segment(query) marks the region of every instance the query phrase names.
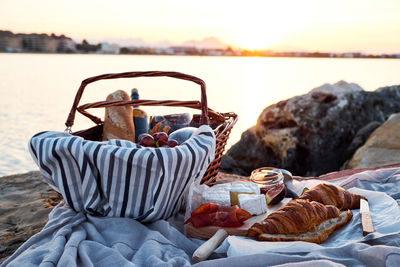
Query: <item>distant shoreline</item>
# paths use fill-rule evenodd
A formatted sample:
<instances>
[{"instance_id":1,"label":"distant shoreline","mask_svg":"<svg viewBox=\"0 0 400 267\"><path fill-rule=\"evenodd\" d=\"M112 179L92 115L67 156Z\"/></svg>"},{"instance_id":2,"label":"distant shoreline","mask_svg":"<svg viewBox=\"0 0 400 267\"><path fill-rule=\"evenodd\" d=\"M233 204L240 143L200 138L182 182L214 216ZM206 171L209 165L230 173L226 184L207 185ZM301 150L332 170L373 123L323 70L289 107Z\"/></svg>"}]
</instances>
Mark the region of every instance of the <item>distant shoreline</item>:
<instances>
[{"instance_id":1,"label":"distant shoreline","mask_svg":"<svg viewBox=\"0 0 400 267\"><path fill-rule=\"evenodd\" d=\"M209 57L234 57L238 58L243 57L243 58L248 57L253 57L274 58L318 58L341 59L400 59L400 55L394 55L358 56L326 56L320 55L316 56L310 55L218 55L196 54L135 54L131 54L99 53L91 53L77 52L71 53L49 52L26 51L16 52L12 52L0 51L0 54L42 54L47 55L45 54L53 55L57 54L64 55L113 55L130 56L128 55L135 56L181 56L186 57L190 56Z\"/></svg>"},{"instance_id":2,"label":"distant shoreline","mask_svg":"<svg viewBox=\"0 0 400 267\"><path fill-rule=\"evenodd\" d=\"M222 43L216 38L210 38L215 42L206 46L202 45L197 46L184 44L178 45L171 45L163 47L153 47L146 44L138 45L122 45L114 43L102 42L95 44L91 44L85 39L80 43L76 43L73 39L62 34L61 35L38 33L25 34L21 33L14 34L13 32L9 31L0 30L0 52L15 53L51 53L74 54L97 54L150 55L200 56L223 56L246 57L291 57L314 58L400 58L400 53L384 54L368 54L360 52L341 52L337 53L331 52L322 52L316 51L312 52L298 51L287 51L259 50L237 49Z\"/></svg>"}]
</instances>

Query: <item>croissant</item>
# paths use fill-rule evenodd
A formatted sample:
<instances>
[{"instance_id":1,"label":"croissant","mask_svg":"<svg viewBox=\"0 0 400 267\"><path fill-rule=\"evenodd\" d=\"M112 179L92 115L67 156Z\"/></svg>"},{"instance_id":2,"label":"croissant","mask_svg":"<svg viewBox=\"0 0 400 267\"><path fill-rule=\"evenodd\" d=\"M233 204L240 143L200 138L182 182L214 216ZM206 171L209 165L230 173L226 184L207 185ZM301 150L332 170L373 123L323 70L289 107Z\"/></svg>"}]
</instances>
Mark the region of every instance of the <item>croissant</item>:
<instances>
[{"instance_id":1,"label":"croissant","mask_svg":"<svg viewBox=\"0 0 400 267\"><path fill-rule=\"evenodd\" d=\"M267 218L260 222L253 224L248 231L247 236L257 238L258 240L271 241L304 241L318 243L323 243L334 230L341 227L351 220L352 216L351 211L341 211L333 205L326 205L313 201L295 199L291 201L280 209L270 214Z\"/></svg>"},{"instance_id":2,"label":"croissant","mask_svg":"<svg viewBox=\"0 0 400 267\"><path fill-rule=\"evenodd\" d=\"M366 200L366 198L360 195L351 193L351 192L342 189L333 185L327 184L319 184L312 189L302 194L298 199L303 199L311 201L316 201L326 205L332 205L336 207L341 210L356 209L360 208L360 199L362 198Z\"/></svg>"}]
</instances>

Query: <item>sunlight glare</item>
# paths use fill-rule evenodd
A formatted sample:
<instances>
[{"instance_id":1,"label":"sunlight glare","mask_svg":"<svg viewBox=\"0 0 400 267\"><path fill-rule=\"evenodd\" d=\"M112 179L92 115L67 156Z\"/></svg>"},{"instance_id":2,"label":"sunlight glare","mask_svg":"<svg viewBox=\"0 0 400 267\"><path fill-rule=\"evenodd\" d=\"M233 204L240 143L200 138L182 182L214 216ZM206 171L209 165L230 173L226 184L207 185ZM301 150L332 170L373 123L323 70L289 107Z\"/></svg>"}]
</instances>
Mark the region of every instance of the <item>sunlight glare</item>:
<instances>
[{"instance_id":1,"label":"sunlight glare","mask_svg":"<svg viewBox=\"0 0 400 267\"><path fill-rule=\"evenodd\" d=\"M265 29L254 28L248 27L250 25L246 25L246 27L240 27L243 28L239 30L235 33L237 34L236 39L237 39L236 43L243 48L252 50L261 49L267 49L275 45L279 42L281 33L276 29L269 29L265 28Z\"/></svg>"},{"instance_id":2,"label":"sunlight glare","mask_svg":"<svg viewBox=\"0 0 400 267\"><path fill-rule=\"evenodd\" d=\"M240 21L237 21L234 29L234 43L240 46L241 48L254 50L259 49L270 49L285 41L286 38L300 29L309 23L308 13L311 12L311 8L307 8L299 3L290 3L291 8L287 9L288 1L276 2L269 2L263 2L258 4L257 8L253 8L252 12L242 13L242 17L240 17Z\"/></svg>"}]
</instances>

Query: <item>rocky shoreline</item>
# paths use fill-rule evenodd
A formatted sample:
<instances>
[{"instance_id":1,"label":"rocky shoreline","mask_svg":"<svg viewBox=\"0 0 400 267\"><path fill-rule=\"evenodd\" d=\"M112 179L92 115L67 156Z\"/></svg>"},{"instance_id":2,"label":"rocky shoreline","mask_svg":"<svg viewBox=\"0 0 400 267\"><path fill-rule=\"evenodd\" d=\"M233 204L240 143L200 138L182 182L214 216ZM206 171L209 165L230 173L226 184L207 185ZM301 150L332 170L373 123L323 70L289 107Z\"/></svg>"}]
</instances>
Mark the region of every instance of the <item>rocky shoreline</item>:
<instances>
[{"instance_id":1,"label":"rocky shoreline","mask_svg":"<svg viewBox=\"0 0 400 267\"><path fill-rule=\"evenodd\" d=\"M347 168L354 168L373 167L400 162L400 157L392 151L394 149L398 151L400 134L397 130L399 116L390 116L400 112L400 86L383 87L371 92L364 91L361 87L356 84L341 81L335 84L327 84L311 90L309 93L284 100L265 108L259 117L256 125L243 133L239 142L232 146L223 158L221 165L221 171L243 175L249 175L252 170L264 166L274 166L286 169L301 176L317 176L322 174ZM358 155L358 159L352 160L353 154L365 144L374 145L376 149L363 150L368 151L370 159L368 163L362 163ZM374 137L374 141L369 141L371 133L380 132ZM383 125L390 117L392 121Z\"/></svg>"}]
</instances>

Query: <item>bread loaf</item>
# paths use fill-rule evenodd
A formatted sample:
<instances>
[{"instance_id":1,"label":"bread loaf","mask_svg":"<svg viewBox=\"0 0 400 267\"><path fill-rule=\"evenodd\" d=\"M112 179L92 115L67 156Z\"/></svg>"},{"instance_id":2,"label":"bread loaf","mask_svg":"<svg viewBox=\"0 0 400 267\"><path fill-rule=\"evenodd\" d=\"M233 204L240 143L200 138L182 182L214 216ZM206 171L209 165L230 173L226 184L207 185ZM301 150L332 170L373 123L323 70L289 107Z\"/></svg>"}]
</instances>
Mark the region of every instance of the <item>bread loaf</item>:
<instances>
[{"instance_id":1,"label":"bread loaf","mask_svg":"<svg viewBox=\"0 0 400 267\"><path fill-rule=\"evenodd\" d=\"M132 106L126 105L125 106L105 107L105 114L102 140L118 139L127 140L135 142L135 132L133 118L133 110ZM130 100L129 94L122 90L118 90L108 95L106 99L107 101L120 100Z\"/></svg>"}]
</instances>

